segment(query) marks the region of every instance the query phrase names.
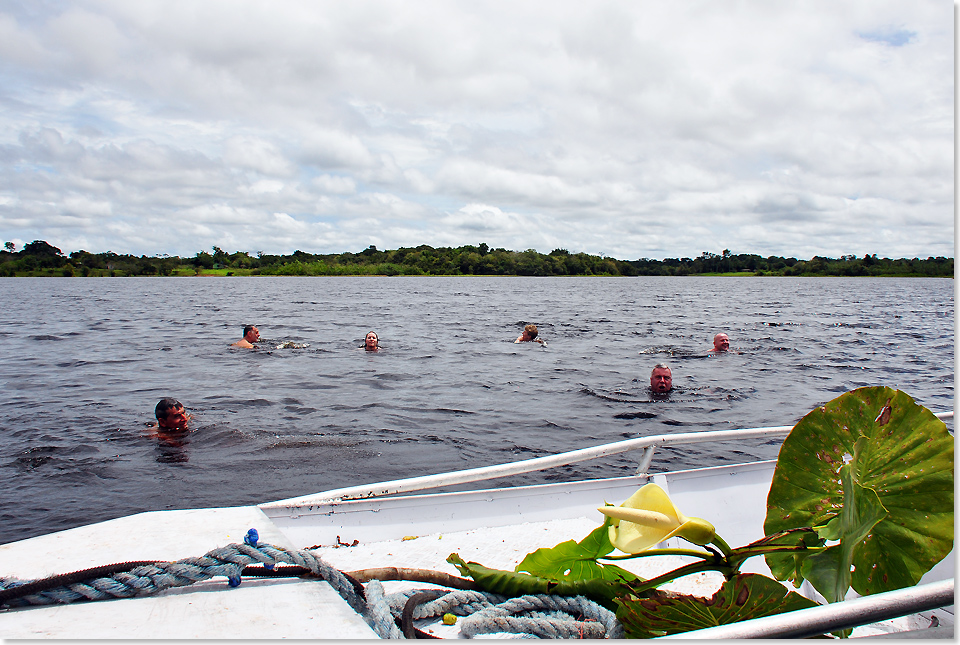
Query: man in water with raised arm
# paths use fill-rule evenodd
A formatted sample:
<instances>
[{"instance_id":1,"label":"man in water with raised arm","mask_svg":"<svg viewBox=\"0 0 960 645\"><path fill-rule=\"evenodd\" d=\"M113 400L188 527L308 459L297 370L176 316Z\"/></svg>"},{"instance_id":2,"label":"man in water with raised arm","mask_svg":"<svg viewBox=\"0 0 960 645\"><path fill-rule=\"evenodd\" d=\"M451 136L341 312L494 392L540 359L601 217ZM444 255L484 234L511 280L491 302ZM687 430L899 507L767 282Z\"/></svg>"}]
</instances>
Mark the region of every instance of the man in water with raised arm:
<instances>
[{"instance_id":1,"label":"man in water with raised arm","mask_svg":"<svg viewBox=\"0 0 960 645\"><path fill-rule=\"evenodd\" d=\"M243 338L230 345L233 347L252 348L254 347L254 343L258 341L261 336L257 327L252 325L246 325L243 330Z\"/></svg>"},{"instance_id":2,"label":"man in water with raised arm","mask_svg":"<svg viewBox=\"0 0 960 645\"><path fill-rule=\"evenodd\" d=\"M729 339L727 334L721 332L716 334L713 341L714 345L710 352L725 352L729 351Z\"/></svg>"},{"instance_id":3,"label":"man in water with raised arm","mask_svg":"<svg viewBox=\"0 0 960 645\"><path fill-rule=\"evenodd\" d=\"M672 388L672 374L671 370L666 364L658 363L652 370L650 378L651 389L653 393L661 395L669 393Z\"/></svg>"},{"instance_id":4,"label":"man in water with raised arm","mask_svg":"<svg viewBox=\"0 0 960 645\"><path fill-rule=\"evenodd\" d=\"M527 324L524 328L523 332L513 343L530 342L536 342L542 345L547 344L540 338L538 338L538 329L536 325L532 324Z\"/></svg>"}]
</instances>

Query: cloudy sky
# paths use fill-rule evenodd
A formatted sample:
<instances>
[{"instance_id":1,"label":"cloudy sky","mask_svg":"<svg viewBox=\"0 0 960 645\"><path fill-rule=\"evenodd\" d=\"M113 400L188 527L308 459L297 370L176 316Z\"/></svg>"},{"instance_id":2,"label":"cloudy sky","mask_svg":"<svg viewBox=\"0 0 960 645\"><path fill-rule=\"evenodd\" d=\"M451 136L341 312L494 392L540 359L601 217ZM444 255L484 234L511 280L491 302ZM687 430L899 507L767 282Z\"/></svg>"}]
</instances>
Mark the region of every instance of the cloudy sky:
<instances>
[{"instance_id":1,"label":"cloudy sky","mask_svg":"<svg viewBox=\"0 0 960 645\"><path fill-rule=\"evenodd\" d=\"M943 0L703 1L605 0L471 0L247 2L240 0L84 1L0 0L0 242L45 240L66 251L191 255L216 245L227 251L326 253L406 246L480 244L517 250L562 248L625 259L699 256L703 251L808 257L872 253L893 257L954 256L954 4Z\"/></svg>"}]
</instances>

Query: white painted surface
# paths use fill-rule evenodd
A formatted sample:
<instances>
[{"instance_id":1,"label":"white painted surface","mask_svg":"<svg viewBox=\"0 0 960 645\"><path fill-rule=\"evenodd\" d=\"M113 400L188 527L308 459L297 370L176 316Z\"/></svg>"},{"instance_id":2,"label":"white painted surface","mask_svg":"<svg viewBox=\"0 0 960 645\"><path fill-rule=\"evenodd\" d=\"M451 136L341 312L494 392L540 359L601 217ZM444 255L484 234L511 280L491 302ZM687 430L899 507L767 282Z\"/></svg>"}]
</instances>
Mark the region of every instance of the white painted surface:
<instances>
[{"instance_id":1,"label":"white painted surface","mask_svg":"<svg viewBox=\"0 0 960 645\"><path fill-rule=\"evenodd\" d=\"M222 579L214 582L209 581L147 597L24 609L0 614L0 636L4 639L36 638L131 639L264 639L297 638L372 639L377 636L326 582L318 581L245 579L239 587L231 590Z\"/></svg>"},{"instance_id":2,"label":"white painted surface","mask_svg":"<svg viewBox=\"0 0 960 645\"><path fill-rule=\"evenodd\" d=\"M344 542L377 542L401 537L412 532L411 526L416 525L420 533L436 533L466 530L480 526L492 527L578 517L595 518L598 524L604 518L596 509L604 503L619 504L649 480L645 477L624 477L608 479L474 491L397 496L374 499L352 500L319 503L307 506L261 506L268 517L299 547L336 544L337 536ZM700 516L713 522L728 543L740 545L761 537L766 494L772 477L774 461L685 471L653 477L654 481L668 489L674 503L687 515Z\"/></svg>"},{"instance_id":3,"label":"white painted surface","mask_svg":"<svg viewBox=\"0 0 960 645\"><path fill-rule=\"evenodd\" d=\"M198 557L213 549L232 543L242 543L248 528L256 528L260 534L260 541L289 548L293 546L288 540L258 508L242 507L147 512L11 543L0 545L0 572L6 577L33 579L104 565L129 561L151 560L172 561L188 557ZM29 557L24 557L25 549L29 549Z\"/></svg>"},{"instance_id":4,"label":"white painted surface","mask_svg":"<svg viewBox=\"0 0 960 645\"><path fill-rule=\"evenodd\" d=\"M580 541L599 526L601 522L585 517L525 523L515 525L419 535L409 540L392 540L362 544L355 547L328 548L316 551L326 562L343 571L350 571L370 567L422 568L440 571L457 576L461 575L453 565L446 562L446 558L454 552L467 562L474 561L490 568L512 571L527 554L539 548L550 548L568 540ZM723 576L715 571L681 578L663 586L662 589L706 597L711 596L722 584ZM689 561L673 556L657 556L617 562L624 568L647 579L674 569ZM428 586L421 583L384 583L388 593L396 588L418 588Z\"/></svg>"},{"instance_id":5,"label":"white painted surface","mask_svg":"<svg viewBox=\"0 0 960 645\"><path fill-rule=\"evenodd\" d=\"M0 611L0 638L343 638L375 638L375 634L327 583L320 581L244 579L240 587L229 589L223 577L145 597ZM256 507L148 512L0 546L0 572L6 577L33 579L124 561L151 560L171 561L202 555L215 548L241 542L249 527L258 529L260 541L288 548L295 548Z\"/></svg>"}]
</instances>

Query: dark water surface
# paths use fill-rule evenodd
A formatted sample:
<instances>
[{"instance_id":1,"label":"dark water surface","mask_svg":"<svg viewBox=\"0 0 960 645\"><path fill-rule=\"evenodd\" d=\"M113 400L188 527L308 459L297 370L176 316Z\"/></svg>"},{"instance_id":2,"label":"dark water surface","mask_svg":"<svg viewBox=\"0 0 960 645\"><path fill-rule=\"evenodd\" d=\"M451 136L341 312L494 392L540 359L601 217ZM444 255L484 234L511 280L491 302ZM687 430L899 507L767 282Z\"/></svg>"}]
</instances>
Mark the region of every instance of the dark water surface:
<instances>
[{"instance_id":1,"label":"dark water surface","mask_svg":"<svg viewBox=\"0 0 960 645\"><path fill-rule=\"evenodd\" d=\"M0 543L146 510L254 504L343 486L518 460L644 435L792 424L814 407L859 386L886 385L902 389L935 412L954 409L954 283L950 279L740 278L360 278L1 278L0 463L5 484L0 493ZM659 451L654 471L776 457L777 442L757 441ZM145 427L159 398L178 397L195 416L191 432L179 446L160 444ZM618 457L505 480L515 485L570 477L632 474L634 458ZM673 367L675 391L665 400L651 401L648 373L657 361ZM256 351L229 348L245 323L258 324L263 339ZM536 322L549 346L512 344L525 322ZM727 331L735 353L707 357L713 334ZM370 329L378 331L385 351L371 355L357 348ZM309 347L275 349L287 340Z\"/></svg>"}]
</instances>

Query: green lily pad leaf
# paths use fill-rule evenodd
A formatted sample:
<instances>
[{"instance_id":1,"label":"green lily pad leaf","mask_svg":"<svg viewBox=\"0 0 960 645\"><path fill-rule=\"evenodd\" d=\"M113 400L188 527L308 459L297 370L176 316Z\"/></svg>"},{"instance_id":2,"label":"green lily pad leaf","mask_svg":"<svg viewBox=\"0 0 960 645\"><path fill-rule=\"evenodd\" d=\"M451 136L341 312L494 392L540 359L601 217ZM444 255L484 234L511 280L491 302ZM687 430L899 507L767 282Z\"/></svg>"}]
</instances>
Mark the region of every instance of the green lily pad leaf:
<instances>
[{"instance_id":1,"label":"green lily pad leaf","mask_svg":"<svg viewBox=\"0 0 960 645\"><path fill-rule=\"evenodd\" d=\"M825 597L836 597L839 592L838 582L849 574L850 584L861 596L911 586L952 550L954 533L953 439L942 422L904 393L887 387L868 387L851 391L808 413L793 429L782 445L768 498L764 530L767 535L796 527L817 527L824 539L841 540L841 551L805 564L805 559L789 554L766 555L767 564L778 579L793 581L798 587L807 572L814 572L810 580ZM829 561L839 568L836 575L823 572Z\"/></svg>"},{"instance_id":2,"label":"green lily pad leaf","mask_svg":"<svg viewBox=\"0 0 960 645\"><path fill-rule=\"evenodd\" d=\"M541 548L527 555L514 570L555 580L584 580L597 578L607 580L636 580L637 576L619 566L597 562L597 558L608 554L615 549L609 539L608 525L607 521L578 543L570 539L551 548Z\"/></svg>"},{"instance_id":3,"label":"green lily pad leaf","mask_svg":"<svg viewBox=\"0 0 960 645\"><path fill-rule=\"evenodd\" d=\"M626 594L630 591L624 584L613 580L594 579L566 581L558 581L525 574L488 568L475 562L465 562L457 553L452 553L446 560L452 564L465 576L471 577L483 590L513 597L529 594L551 594L565 596L581 595L597 602L612 611L616 609L615 598Z\"/></svg>"},{"instance_id":4,"label":"green lily pad leaf","mask_svg":"<svg viewBox=\"0 0 960 645\"><path fill-rule=\"evenodd\" d=\"M623 625L627 636L631 638L651 638L701 629L817 606L815 602L787 589L780 583L770 578L757 574L741 574L728 581L709 599L687 596L671 596L663 594L647 599L618 598L617 617Z\"/></svg>"}]
</instances>

